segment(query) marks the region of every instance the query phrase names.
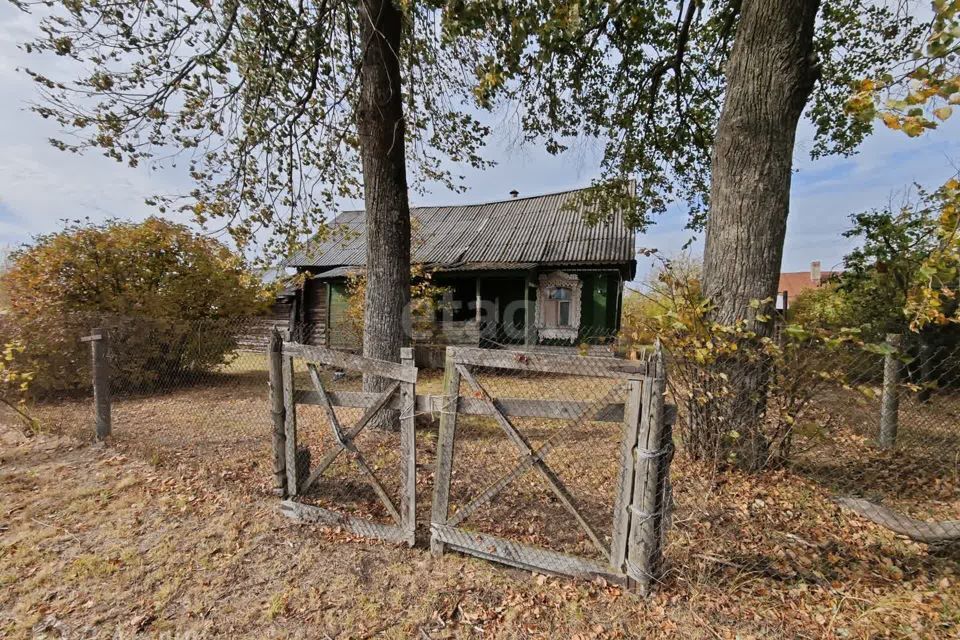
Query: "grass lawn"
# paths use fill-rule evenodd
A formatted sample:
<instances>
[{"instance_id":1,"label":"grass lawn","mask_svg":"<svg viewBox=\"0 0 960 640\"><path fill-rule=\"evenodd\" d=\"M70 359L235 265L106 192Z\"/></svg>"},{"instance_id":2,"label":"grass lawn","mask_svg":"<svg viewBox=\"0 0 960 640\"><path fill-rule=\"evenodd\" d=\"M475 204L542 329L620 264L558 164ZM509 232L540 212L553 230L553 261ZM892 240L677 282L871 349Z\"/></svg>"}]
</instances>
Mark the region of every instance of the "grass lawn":
<instances>
[{"instance_id":1,"label":"grass lawn","mask_svg":"<svg viewBox=\"0 0 960 640\"><path fill-rule=\"evenodd\" d=\"M877 452L854 430L831 432L830 448L806 452L794 468L750 476L734 473L714 474L678 455L673 468L676 508L667 555L667 573L655 596L643 601L613 585L539 576L451 553L435 560L425 549L437 425L425 415L418 420L419 548L411 549L362 541L337 531L290 523L279 514L276 498L269 495L271 469L266 377L260 356L249 354L199 383L148 395L117 394L113 437L107 445L90 444L91 414L87 399L38 406L35 411L46 432L25 439L8 419L0 434L0 635L8 637L220 636L332 638L553 637L610 638L668 634L694 638L805 637L957 637L960 633L960 565L954 557L936 555L836 507L830 497L859 479L884 496L913 498L928 513L958 513L956 460L922 451ZM559 444L547 460L570 486L597 531L609 531L618 426L590 422L564 431L538 421L520 419L517 426L538 445L554 438ZM536 476L530 473L463 525L586 556L595 551ZM490 419L462 418L452 492L453 511L511 467L517 454ZM609 401L611 387L581 378L508 379L480 371L477 378L495 394ZM381 520L387 515L345 457L330 472L335 481L310 498ZM366 430L358 444L392 492L397 489L396 435ZM315 462L329 443L328 426L315 407L299 409L300 430ZM418 393L440 393L439 373L422 372ZM359 379L348 376L331 384L338 389L358 388ZM341 410L347 424L358 410Z\"/></svg>"}]
</instances>

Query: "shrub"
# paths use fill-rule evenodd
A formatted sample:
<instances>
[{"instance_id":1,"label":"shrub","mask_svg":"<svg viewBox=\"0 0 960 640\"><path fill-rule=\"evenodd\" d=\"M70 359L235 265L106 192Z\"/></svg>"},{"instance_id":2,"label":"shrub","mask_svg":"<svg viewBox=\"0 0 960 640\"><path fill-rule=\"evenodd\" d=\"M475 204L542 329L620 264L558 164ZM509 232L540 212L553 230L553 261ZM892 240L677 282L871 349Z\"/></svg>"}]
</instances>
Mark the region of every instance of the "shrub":
<instances>
[{"instance_id":1,"label":"shrub","mask_svg":"<svg viewBox=\"0 0 960 640\"><path fill-rule=\"evenodd\" d=\"M838 281L831 281L819 287L803 290L790 302L789 318L791 322L810 327L837 329L846 327L857 328L864 323L861 308L848 292L840 288Z\"/></svg>"},{"instance_id":2,"label":"shrub","mask_svg":"<svg viewBox=\"0 0 960 640\"><path fill-rule=\"evenodd\" d=\"M34 427L33 420L26 411L26 399L33 373L20 370L17 364L17 357L23 350L22 344L10 342L0 346L0 406L4 406L11 410L27 426Z\"/></svg>"},{"instance_id":3,"label":"shrub","mask_svg":"<svg viewBox=\"0 0 960 640\"><path fill-rule=\"evenodd\" d=\"M94 326L110 328L115 377L137 384L154 383L162 376L169 378L208 370L225 362L235 347L239 319L257 312L265 303L262 284L246 269L242 259L216 240L196 234L184 226L151 217L140 223L110 221L100 224L72 222L59 232L39 236L10 255L10 265L0 277L0 286L8 295L5 338L22 344L26 368L34 372L32 391L42 393L86 387L89 383L88 347L78 340Z\"/></svg>"},{"instance_id":4,"label":"shrub","mask_svg":"<svg viewBox=\"0 0 960 640\"><path fill-rule=\"evenodd\" d=\"M807 418L813 401L826 387L851 385L849 371L858 371L863 362L863 345L856 332L837 331L791 324L784 326L779 340L759 334L744 320L727 326L713 320L713 305L702 296L698 278L687 269L676 270L668 264L659 272L629 320L630 334L622 335L627 351L639 352L651 335L659 339L668 357L668 386L681 414L676 430L687 456L713 464L731 464L751 472L788 462L796 449L798 430L808 439L819 437L820 427ZM759 321L773 321L758 311L773 300L753 301ZM641 344L630 343L632 335L640 336ZM625 315L631 312L625 304Z\"/></svg>"}]
</instances>

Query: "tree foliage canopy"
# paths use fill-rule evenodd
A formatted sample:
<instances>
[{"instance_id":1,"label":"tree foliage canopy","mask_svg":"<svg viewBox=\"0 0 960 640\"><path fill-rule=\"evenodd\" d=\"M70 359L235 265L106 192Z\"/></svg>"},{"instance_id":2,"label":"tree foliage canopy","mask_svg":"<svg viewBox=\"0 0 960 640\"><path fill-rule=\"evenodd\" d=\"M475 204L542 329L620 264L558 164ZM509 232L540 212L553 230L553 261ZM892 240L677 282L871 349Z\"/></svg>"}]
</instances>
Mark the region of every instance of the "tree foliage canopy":
<instances>
[{"instance_id":1,"label":"tree foliage canopy","mask_svg":"<svg viewBox=\"0 0 960 640\"><path fill-rule=\"evenodd\" d=\"M901 205L872 210L851 215L852 227L843 235L859 240L859 245L844 256L844 271L832 281L823 287L802 292L791 305L791 319L802 324L835 328L856 328L866 341L881 342L886 334L906 332L916 320L913 309L931 282L954 284L959 276L956 268L948 264L933 265L929 259L941 246L940 221L945 195L942 190L928 192L918 188L916 198L907 200ZM937 330L937 325L946 324L946 318L957 313L953 300L942 300L940 310L943 320L937 323L928 323L925 330L928 335Z\"/></svg>"},{"instance_id":2,"label":"tree foliage canopy","mask_svg":"<svg viewBox=\"0 0 960 640\"><path fill-rule=\"evenodd\" d=\"M298 238L323 231L325 216L342 196L357 197L360 190L356 109L363 47L355 4L333 0L282 2L271 0L223 0L215 2L184 2L180 0L104 3L97 0L13 0L25 10L41 12L42 36L25 46L27 51L66 57L75 62L76 78L62 78L31 71L44 97L34 108L42 117L56 119L67 135L52 142L59 148L76 151L92 148L130 165L179 157L185 161L196 187L188 194L164 194L156 200L162 211L171 206L189 207L198 223L224 227L240 247L266 237L266 250L285 254ZM435 3L402 2L405 36L399 53L403 76L408 157L415 179L456 185L458 178L442 160L483 166L479 150L487 130L461 106L472 85L472 76L463 65L478 57L475 45L465 41L454 47L440 46Z\"/></svg>"},{"instance_id":3,"label":"tree foliage canopy","mask_svg":"<svg viewBox=\"0 0 960 640\"><path fill-rule=\"evenodd\" d=\"M914 137L938 127L938 123L952 117L954 105L960 104L960 0L932 0L931 5L933 15L923 39L908 57L902 59L887 72L873 74L862 79L856 92L848 99L846 110L864 123L878 118L888 127ZM906 311L913 329L919 330L927 326L960 321L960 307L958 300L960 261L960 182L954 176L927 198L925 207L936 207L935 241L930 247L917 274L918 280L907 301Z\"/></svg>"},{"instance_id":4,"label":"tree foliage canopy","mask_svg":"<svg viewBox=\"0 0 960 640\"><path fill-rule=\"evenodd\" d=\"M478 66L476 94L481 103L492 107L499 101L518 103L525 137L545 140L549 151L562 151L573 137L592 136L604 141L603 180L636 175L639 185L629 221L640 227L677 200L685 201L692 211L691 224L698 227L704 220L710 181L710 155L725 90L724 66L736 34L741 4L738 0L661 2L656 0L609 2L578 0L569 2L483 0L451 3L445 24L449 37L467 36L491 43ZM821 78L807 112L817 131L813 154L851 153L872 129L872 120L859 118L843 107L856 80L896 63L917 45L921 31L907 14L864 0L825 0L821 6L815 37Z\"/></svg>"}]
</instances>

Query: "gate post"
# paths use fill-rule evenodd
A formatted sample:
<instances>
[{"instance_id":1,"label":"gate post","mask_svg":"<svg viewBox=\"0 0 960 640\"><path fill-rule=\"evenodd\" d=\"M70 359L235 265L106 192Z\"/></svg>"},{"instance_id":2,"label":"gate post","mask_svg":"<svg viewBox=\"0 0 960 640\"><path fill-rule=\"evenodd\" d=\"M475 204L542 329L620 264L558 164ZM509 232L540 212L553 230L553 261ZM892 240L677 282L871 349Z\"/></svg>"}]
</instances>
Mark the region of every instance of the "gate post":
<instances>
[{"instance_id":1,"label":"gate post","mask_svg":"<svg viewBox=\"0 0 960 640\"><path fill-rule=\"evenodd\" d=\"M440 422L437 447L437 458L434 479L434 489L431 518L431 525L445 525L449 517L448 506L456 423L460 381L460 374L456 367L453 348L447 346L445 358L444 380ZM431 534L431 551L436 556L443 554L446 545Z\"/></svg>"},{"instance_id":2,"label":"gate post","mask_svg":"<svg viewBox=\"0 0 960 640\"><path fill-rule=\"evenodd\" d=\"M639 376L629 380L628 394L624 406L624 421L622 427L620 459L620 473L617 496L615 501L610 564L611 570L619 573L624 571L624 567L627 557L627 548L631 517L632 499L634 488L636 467L635 450L637 445L641 411L645 406L642 401L644 385L644 378Z\"/></svg>"},{"instance_id":3,"label":"gate post","mask_svg":"<svg viewBox=\"0 0 960 640\"><path fill-rule=\"evenodd\" d=\"M407 544L413 548L415 542L416 514L416 450L415 443L416 383L403 382L400 387L400 415L401 459L404 466L401 493L401 506L402 526L407 537ZM413 349L409 347L401 348L401 364L406 367L414 367L414 360Z\"/></svg>"},{"instance_id":4,"label":"gate post","mask_svg":"<svg viewBox=\"0 0 960 640\"><path fill-rule=\"evenodd\" d=\"M268 353L269 375L269 388L271 404L271 412L273 428L272 433L274 492L283 497L287 496L286 462L286 450L284 386L282 345L283 339L278 329L274 328L270 335Z\"/></svg>"},{"instance_id":5,"label":"gate post","mask_svg":"<svg viewBox=\"0 0 960 640\"><path fill-rule=\"evenodd\" d=\"M638 591L643 595L648 595L661 567L663 540L663 523L669 506L666 501L669 496L669 455L673 446L665 437L672 437L672 430L664 427L669 418L663 401L666 388L665 366L661 346L658 342L650 365L651 369L643 382L641 414L636 447L634 451L635 481L630 514L630 524L626 564L628 577L633 580Z\"/></svg>"},{"instance_id":6,"label":"gate post","mask_svg":"<svg viewBox=\"0 0 960 640\"><path fill-rule=\"evenodd\" d=\"M284 407L284 438L286 489L286 496L297 496L299 484L297 465L297 431L294 368L294 358L290 356L283 356L281 351L282 395Z\"/></svg>"},{"instance_id":7,"label":"gate post","mask_svg":"<svg viewBox=\"0 0 960 640\"><path fill-rule=\"evenodd\" d=\"M879 437L879 443L882 448L892 448L895 444L898 428L899 392L900 358L901 334L886 334L886 344L895 351L884 355L884 372Z\"/></svg>"},{"instance_id":8,"label":"gate post","mask_svg":"<svg viewBox=\"0 0 960 640\"><path fill-rule=\"evenodd\" d=\"M91 335L80 338L82 342L89 342L91 346L92 380L95 415L95 432L97 440L102 440L112 434L111 402L109 364L107 359L109 347L109 337L106 328L92 328Z\"/></svg>"}]
</instances>

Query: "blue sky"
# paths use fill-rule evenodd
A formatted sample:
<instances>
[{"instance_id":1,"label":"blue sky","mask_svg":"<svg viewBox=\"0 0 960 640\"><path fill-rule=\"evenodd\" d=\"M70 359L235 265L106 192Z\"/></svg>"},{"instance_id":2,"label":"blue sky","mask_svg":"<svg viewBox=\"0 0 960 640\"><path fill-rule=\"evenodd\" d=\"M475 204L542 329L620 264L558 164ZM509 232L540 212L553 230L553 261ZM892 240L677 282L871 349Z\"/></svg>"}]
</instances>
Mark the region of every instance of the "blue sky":
<instances>
[{"instance_id":1,"label":"blue sky","mask_svg":"<svg viewBox=\"0 0 960 640\"><path fill-rule=\"evenodd\" d=\"M6 3L0 6L0 89L5 97L0 105L0 246L20 244L36 234L56 230L63 218L141 218L153 212L143 199L154 193L181 191L186 183L178 169L153 170L145 166L133 170L95 154L79 156L54 150L46 140L57 133L55 126L25 109L35 95L33 85L17 66L38 64L35 56L28 59L15 45L31 37L32 20ZM798 136L790 215L782 270L804 271L812 260L821 260L825 269L838 264L852 243L840 235L848 226L848 214L898 200L913 181L934 188L956 172L953 164L960 163L960 114L935 131L915 140L885 129L872 136L854 157L810 161L808 151L812 143L812 129L802 123ZM527 196L588 185L598 172L599 148L587 142L562 157L550 156L540 148L518 146L516 129L500 121L486 153L498 165L485 171L465 170L467 191L461 194L438 189L426 195L412 195L415 204L465 203L506 198L512 188ZM685 229L686 211L676 206L638 239L638 246L655 247L667 255L675 254L692 235ZM55 71L59 62L43 61L45 71ZM702 243L697 238L691 250L696 254ZM641 275L650 267L641 264Z\"/></svg>"}]
</instances>

